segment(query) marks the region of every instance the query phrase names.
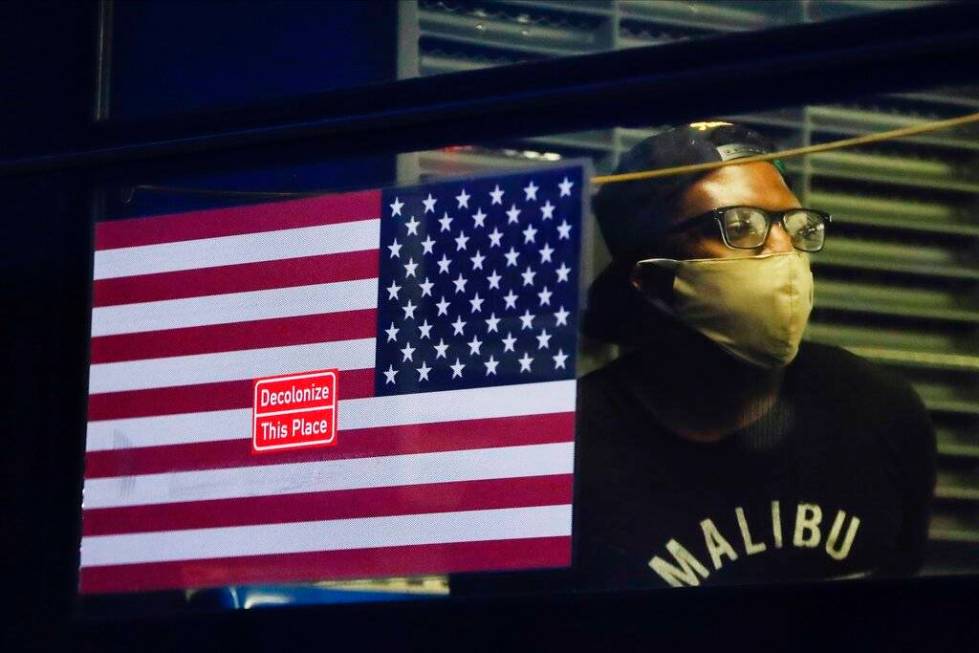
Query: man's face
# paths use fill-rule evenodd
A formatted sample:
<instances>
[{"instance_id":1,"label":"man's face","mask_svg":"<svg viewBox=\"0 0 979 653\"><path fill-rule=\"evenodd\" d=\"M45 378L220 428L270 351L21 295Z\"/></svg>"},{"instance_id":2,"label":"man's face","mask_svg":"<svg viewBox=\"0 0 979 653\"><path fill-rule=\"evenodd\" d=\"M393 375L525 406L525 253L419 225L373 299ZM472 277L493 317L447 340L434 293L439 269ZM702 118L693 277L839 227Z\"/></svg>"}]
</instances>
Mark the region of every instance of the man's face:
<instances>
[{"instance_id":1,"label":"man's face","mask_svg":"<svg viewBox=\"0 0 979 653\"><path fill-rule=\"evenodd\" d=\"M713 171L685 190L679 199L677 215L674 224L720 207L731 206L753 206L769 210L781 210L802 207L797 198L786 185L782 177L774 166L764 161L748 164L723 167ZM740 257L790 252L794 249L791 240L780 223L773 223L764 245L753 250L733 249L724 244L717 224L709 224L702 228L694 227L668 237L664 244L673 258L681 260L690 259Z\"/></svg>"}]
</instances>

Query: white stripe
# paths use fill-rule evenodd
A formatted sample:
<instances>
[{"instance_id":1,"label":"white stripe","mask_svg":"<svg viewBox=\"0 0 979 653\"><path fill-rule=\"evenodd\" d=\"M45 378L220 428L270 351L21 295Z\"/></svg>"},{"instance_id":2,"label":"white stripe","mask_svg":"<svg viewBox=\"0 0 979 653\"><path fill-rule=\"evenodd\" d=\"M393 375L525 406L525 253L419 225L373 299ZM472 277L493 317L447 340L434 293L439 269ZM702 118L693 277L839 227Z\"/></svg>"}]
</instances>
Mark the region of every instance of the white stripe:
<instances>
[{"instance_id":1,"label":"white stripe","mask_svg":"<svg viewBox=\"0 0 979 653\"><path fill-rule=\"evenodd\" d=\"M309 315L375 308L377 303L377 278L313 285L138 303L94 308L92 312L92 337L250 321L255 320Z\"/></svg>"},{"instance_id":2,"label":"white stripe","mask_svg":"<svg viewBox=\"0 0 979 653\"><path fill-rule=\"evenodd\" d=\"M360 339L215 353L91 365L89 377L89 392L93 394L249 379L309 370L331 368L345 370L373 368L375 363L375 338Z\"/></svg>"},{"instance_id":3,"label":"white stripe","mask_svg":"<svg viewBox=\"0 0 979 653\"><path fill-rule=\"evenodd\" d=\"M560 443L351 459L139 475L86 480L84 488L83 509L147 505L182 502L410 485L572 473L573 442Z\"/></svg>"},{"instance_id":4,"label":"white stripe","mask_svg":"<svg viewBox=\"0 0 979 653\"><path fill-rule=\"evenodd\" d=\"M341 372L338 418L338 431L353 429L565 412L575 410L576 381L572 380L358 399L343 399L343 376ZM87 451L95 451L251 438L251 409L240 409L148 417L93 421L88 424Z\"/></svg>"},{"instance_id":5,"label":"white stripe","mask_svg":"<svg viewBox=\"0 0 979 653\"><path fill-rule=\"evenodd\" d=\"M329 254L378 248L380 220L371 219L334 224L150 245L95 251L94 280L156 273Z\"/></svg>"},{"instance_id":6,"label":"white stripe","mask_svg":"<svg viewBox=\"0 0 979 653\"><path fill-rule=\"evenodd\" d=\"M571 534L571 505L547 506L362 518L308 522L85 537L81 546L81 563L82 567L263 555L484 541L567 536Z\"/></svg>"}]
</instances>

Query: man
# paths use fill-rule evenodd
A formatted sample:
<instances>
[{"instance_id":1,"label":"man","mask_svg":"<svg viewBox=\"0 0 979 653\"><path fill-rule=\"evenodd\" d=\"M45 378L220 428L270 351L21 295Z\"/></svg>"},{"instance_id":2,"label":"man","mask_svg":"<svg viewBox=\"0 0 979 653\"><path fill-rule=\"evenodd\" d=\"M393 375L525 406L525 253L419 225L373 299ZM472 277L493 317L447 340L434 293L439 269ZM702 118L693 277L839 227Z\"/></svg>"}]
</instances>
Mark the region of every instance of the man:
<instances>
[{"instance_id":1,"label":"man","mask_svg":"<svg viewBox=\"0 0 979 653\"><path fill-rule=\"evenodd\" d=\"M575 522L575 574L587 587L657 587L789 581L914 573L922 563L935 471L935 437L921 400L904 380L838 348L800 342L812 306L813 282L807 258L822 248L830 217L816 210L803 209L782 175L780 163L755 162L686 175L604 185L594 199L595 214L614 261L592 286L584 325L585 335L621 345L629 353L580 380ZM623 159L617 173L747 157L774 150L758 133L730 123L696 123L657 134L637 145Z\"/></svg>"}]
</instances>

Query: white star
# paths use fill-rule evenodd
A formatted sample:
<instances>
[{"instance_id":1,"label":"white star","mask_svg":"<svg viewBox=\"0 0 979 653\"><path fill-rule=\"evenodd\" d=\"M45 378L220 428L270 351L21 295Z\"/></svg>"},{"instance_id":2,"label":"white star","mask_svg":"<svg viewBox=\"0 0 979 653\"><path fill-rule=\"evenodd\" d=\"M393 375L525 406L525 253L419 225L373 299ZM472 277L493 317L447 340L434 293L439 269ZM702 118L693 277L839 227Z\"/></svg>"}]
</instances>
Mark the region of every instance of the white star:
<instances>
[{"instance_id":1,"label":"white star","mask_svg":"<svg viewBox=\"0 0 979 653\"><path fill-rule=\"evenodd\" d=\"M397 215L401 215L401 211L404 204L403 202L400 202L399 198L396 197L395 202L389 205L392 211L392 217Z\"/></svg>"},{"instance_id":2,"label":"white star","mask_svg":"<svg viewBox=\"0 0 979 653\"><path fill-rule=\"evenodd\" d=\"M460 315L455 322L450 323L454 330L453 335L463 335L464 325L465 327L466 322L462 320Z\"/></svg>"},{"instance_id":3,"label":"white star","mask_svg":"<svg viewBox=\"0 0 979 653\"><path fill-rule=\"evenodd\" d=\"M415 216L411 216L411 219L405 223L407 230L407 235L418 235L417 232L418 227L421 223L415 219Z\"/></svg>"},{"instance_id":4,"label":"white star","mask_svg":"<svg viewBox=\"0 0 979 653\"><path fill-rule=\"evenodd\" d=\"M414 312L418 306L412 304L411 300L409 299L407 305L401 308L405 314L403 319L414 318Z\"/></svg>"},{"instance_id":5,"label":"white star","mask_svg":"<svg viewBox=\"0 0 979 653\"><path fill-rule=\"evenodd\" d=\"M418 285L421 289L421 296L432 296L431 290L435 283L430 282L426 275L424 282Z\"/></svg>"},{"instance_id":6,"label":"white star","mask_svg":"<svg viewBox=\"0 0 979 653\"><path fill-rule=\"evenodd\" d=\"M436 351L436 360L439 358L446 358L446 352L449 345L444 343L444 339L440 338L439 344L433 346Z\"/></svg>"},{"instance_id":7,"label":"white star","mask_svg":"<svg viewBox=\"0 0 979 653\"><path fill-rule=\"evenodd\" d=\"M508 220L507 224L518 223L518 217L521 212L521 210L517 208L515 204L512 204L510 209L504 213L508 216Z\"/></svg>"},{"instance_id":8,"label":"white star","mask_svg":"<svg viewBox=\"0 0 979 653\"><path fill-rule=\"evenodd\" d=\"M524 236L525 240L525 244L534 242L538 230L531 225L528 225L526 229L522 232Z\"/></svg>"},{"instance_id":9,"label":"white star","mask_svg":"<svg viewBox=\"0 0 979 653\"><path fill-rule=\"evenodd\" d=\"M426 380L430 380L428 376L429 372L432 369L426 365L428 364L423 360L421 367L417 368L419 375L419 381Z\"/></svg>"},{"instance_id":10,"label":"white star","mask_svg":"<svg viewBox=\"0 0 979 653\"><path fill-rule=\"evenodd\" d=\"M545 243L544 247L539 250L539 253L541 257L541 263L548 262L552 262L552 255L555 250L550 247L548 243Z\"/></svg>"},{"instance_id":11,"label":"white star","mask_svg":"<svg viewBox=\"0 0 979 653\"><path fill-rule=\"evenodd\" d=\"M490 274L487 278L489 285L489 289L499 289L499 283L502 278L494 269L491 275Z\"/></svg>"},{"instance_id":12,"label":"white star","mask_svg":"<svg viewBox=\"0 0 979 653\"><path fill-rule=\"evenodd\" d=\"M443 217L438 221L441 226L440 233L442 232L449 231L453 219L448 216L447 212L444 212Z\"/></svg>"},{"instance_id":13,"label":"white star","mask_svg":"<svg viewBox=\"0 0 979 653\"><path fill-rule=\"evenodd\" d=\"M542 329L539 335L535 336L539 344L538 349L549 348L549 342L551 335L547 333L546 329Z\"/></svg>"},{"instance_id":14,"label":"white star","mask_svg":"<svg viewBox=\"0 0 979 653\"><path fill-rule=\"evenodd\" d=\"M481 208L478 208L476 213L472 217L474 221L474 228L479 227L485 227L485 220L488 215L482 212Z\"/></svg>"},{"instance_id":15,"label":"white star","mask_svg":"<svg viewBox=\"0 0 979 653\"><path fill-rule=\"evenodd\" d=\"M415 277L416 268L418 267L418 264L413 261L413 258L409 258L409 262L404 265L406 277Z\"/></svg>"},{"instance_id":16,"label":"white star","mask_svg":"<svg viewBox=\"0 0 979 653\"><path fill-rule=\"evenodd\" d=\"M387 246L390 251L390 258L400 257L400 250L402 246L395 237L395 239L391 245Z\"/></svg>"},{"instance_id":17,"label":"white star","mask_svg":"<svg viewBox=\"0 0 979 653\"><path fill-rule=\"evenodd\" d=\"M495 313L491 313L491 318L484 320L487 324L487 333L492 332L498 332L498 323L500 322L500 318L496 318Z\"/></svg>"},{"instance_id":18,"label":"white star","mask_svg":"<svg viewBox=\"0 0 979 653\"><path fill-rule=\"evenodd\" d=\"M455 285L455 290L456 294L465 292L465 287L467 283L467 279L464 278L461 273L460 273L457 279L452 281Z\"/></svg>"},{"instance_id":19,"label":"white star","mask_svg":"<svg viewBox=\"0 0 979 653\"><path fill-rule=\"evenodd\" d=\"M542 215L542 220L548 220L553 219L553 212L556 207L548 201L541 207Z\"/></svg>"},{"instance_id":20,"label":"white star","mask_svg":"<svg viewBox=\"0 0 979 653\"><path fill-rule=\"evenodd\" d=\"M430 235L426 235L426 239L420 243L423 247L423 254L433 254L433 247L436 242L431 239Z\"/></svg>"},{"instance_id":21,"label":"white star","mask_svg":"<svg viewBox=\"0 0 979 653\"><path fill-rule=\"evenodd\" d=\"M520 364L520 372L531 372L531 365L533 358L528 356L527 352L524 352L523 357L517 360Z\"/></svg>"},{"instance_id":22,"label":"white star","mask_svg":"<svg viewBox=\"0 0 979 653\"><path fill-rule=\"evenodd\" d=\"M511 245L510 252L503 254L507 261L506 266L508 267L517 265L517 259L519 254Z\"/></svg>"},{"instance_id":23,"label":"white star","mask_svg":"<svg viewBox=\"0 0 979 653\"><path fill-rule=\"evenodd\" d=\"M462 377L462 370L465 366L465 364L462 364L457 357L455 364L450 366L453 371L452 378Z\"/></svg>"},{"instance_id":24,"label":"white star","mask_svg":"<svg viewBox=\"0 0 979 653\"><path fill-rule=\"evenodd\" d=\"M490 241L490 247L497 247L501 245L500 241L503 235L495 226L493 230L489 235Z\"/></svg>"},{"instance_id":25,"label":"white star","mask_svg":"<svg viewBox=\"0 0 979 653\"><path fill-rule=\"evenodd\" d=\"M442 257L437 263L439 267L439 273L448 273L451 260L443 253Z\"/></svg>"},{"instance_id":26,"label":"white star","mask_svg":"<svg viewBox=\"0 0 979 653\"><path fill-rule=\"evenodd\" d=\"M571 188L573 187L574 183L567 178L569 177L565 177L561 183L559 183L560 193L560 197L570 196L571 192Z\"/></svg>"},{"instance_id":27,"label":"white star","mask_svg":"<svg viewBox=\"0 0 979 653\"><path fill-rule=\"evenodd\" d=\"M552 356L555 363L555 369L561 368L562 369L566 369L565 362L569 355L564 354L562 349L559 349L558 353Z\"/></svg>"},{"instance_id":28,"label":"white star","mask_svg":"<svg viewBox=\"0 0 979 653\"><path fill-rule=\"evenodd\" d=\"M502 199L504 192L497 183L494 190L489 193L492 199L491 201L491 205L502 204Z\"/></svg>"},{"instance_id":29,"label":"white star","mask_svg":"<svg viewBox=\"0 0 979 653\"><path fill-rule=\"evenodd\" d=\"M572 269L568 267L562 262L561 266L555 270L557 277L558 282L568 282L569 278L568 276L571 270Z\"/></svg>"},{"instance_id":30,"label":"white star","mask_svg":"<svg viewBox=\"0 0 979 653\"><path fill-rule=\"evenodd\" d=\"M512 337L511 332L508 332L507 337L502 340L504 347L504 352L509 351L515 351L514 346L516 338Z\"/></svg>"},{"instance_id":31,"label":"white star","mask_svg":"<svg viewBox=\"0 0 979 653\"><path fill-rule=\"evenodd\" d=\"M444 296L442 296L440 302L437 303L436 306L438 310L437 316L447 315L447 310L451 303L445 300Z\"/></svg>"},{"instance_id":32,"label":"white star","mask_svg":"<svg viewBox=\"0 0 979 653\"><path fill-rule=\"evenodd\" d=\"M411 347L410 343L406 343L405 347L400 350L403 355L403 362L410 362L413 356L413 352L417 349Z\"/></svg>"},{"instance_id":33,"label":"white star","mask_svg":"<svg viewBox=\"0 0 979 653\"><path fill-rule=\"evenodd\" d=\"M424 212L426 213L430 212L435 213L435 205L437 201L432 195L433 194L429 193L426 199L422 201L424 205Z\"/></svg>"},{"instance_id":34,"label":"white star","mask_svg":"<svg viewBox=\"0 0 979 653\"><path fill-rule=\"evenodd\" d=\"M398 371L394 369L392 364L389 364L389 369L383 372L386 378L385 384L395 384L395 377Z\"/></svg>"},{"instance_id":35,"label":"white star","mask_svg":"<svg viewBox=\"0 0 979 653\"><path fill-rule=\"evenodd\" d=\"M537 200L536 192L540 188L533 183L532 179L527 186L523 188L526 195L525 200L528 201L532 199Z\"/></svg>"},{"instance_id":36,"label":"white star","mask_svg":"<svg viewBox=\"0 0 979 653\"><path fill-rule=\"evenodd\" d=\"M521 330L532 329L532 323L535 316L530 313L528 308L523 315L518 317L521 321Z\"/></svg>"},{"instance_id":37,"label":"white star","mask_svg":"<svg viewBox=\"0 0 979 653\"><path fill-rule=\"evenodd\" d=\"M469 257L473 265L473 269L483 269L483 262L486 257L482 255L478 249L474 257Z\"/></svg>"},{"instance_id":38,"label":"white star","mask_svg":"<svg viewBox=\"0 0 979 653\"><path fill-rule=\"evenodd\" d=\"M556 227L559 233L559 239L570 239L570 232L572 227L564 220L561 224Z\"/></svg>"},{"instance_id":39,"label":"white star","mask_svg":"<svg viewBox=\"0 0 979 653\"><path fill-rule=\"evenodd\" d=\"M487 361L483 363L486 367L486 376L491 375L489 374L495 375L497 374L496 369L499 364L499 361L496 361L492 355L491 355Z\"/></svg>"},{"instance_id":40,"label":"white star","mask_svg":"<svg viewBox=\"0 0 979 653\"><path fill-rule=\"evenodd\" d=\"M536 272L534 271L528 266L525 271L520 275L523 279L523 286L533 285Z\"/></svg>"},{"instance_id":41,"label":"white star","mask_svg":"<svg viewBox=\"0 0 979 653\"><path fill-rule=\"evenodd\" d=\"M457 200L458 204L457 208L468 208L468 201L471 196L467 193L463 187L459 195L455 196L456 201Z\"/></svg>"},{"instance_id":42,"label":"white star","mask_svg":"<svg viewBox=\"0 0 979 653\"><path fill-rule=\"evenodd\" d=\"M506 304L505 308L516 308L516 301L518 296L513 293L512 289L509 290L507 295L503 298Z\"/></svg>"},{"instance_id":43,"label":"white star","mask_svg":"<svg viewBox=\"0 0 979 653\"><path fill-rule=\"evenodd\" d=\"M553 293L544 285L542 292L537 293L540 301L540 306L550 305L550 299Z\"/></svg>"},{"instance_id":44,"label":"white star","mask_svg":"<svg viewBox=\"0 0 979 653\"><path fill-rule=\"evenodd\" d=\"M389 294L389 300L395 300L398 298L398 294L402 286L397 285L393 279L390 287L386 288Z\"/></svg>"},{"instance_id":45,"label":"white star","mask_svg":"<svg viewBox=\"0 0 979 653\"><path fill-rule=\"evenodd\" d=\"M467 343L470 349L470 355L479 355L482 343L475 334L471 342Z\"/></svg>"},{"instance_id":46,"label":"white star","mask_svg":"<svg viewBox=\"0 0 979 653\"><path fill-rule=\"evenodd\" d=\"M567 319L571 313L563 308L563 304L555 314L556 322L556 326L560 326L562 325L567 326Z\"/></svg>"},{"instance_id":47,"label":"white star","mask_svg":"<svg viewBox=\"0 0 979 653\"><path fill-rule=\"evenodd\" d=\"M392 321L390 327L384 332L388 335L388 339L386 342L396 341L396 339L399 329L395 327L394 321L393 323Z\"/></svg>"},{"instance_id":48,"label":"white star","mask_svg":"<svg viewBox=\"0 0 979 653\"><path fill-rule=\"evenodd\" d=\"M457 251L465 250L467 245L466 244L470 237L465 236L464 232L460 230L459 236L454 239L457 245Z\"/></svg>"},{"instance_id":49,"label":"white star","mask_svg":"<svg viewBox=\"0 0 979 653\"><path fill-rule=\"evenodd\" d=\"M481 312L481 307L485 300L481 299L477 291L473 299L469 300L472 308L471 313Z\"/></svg>"},{"instance_id":50,"label":"white star","mask_svg":"<svg viewBox=\"0 0 979 653\"><path fill-rule=\"evenodd\" d=\"M420 339L430 338L430 332L434 325L430 325L426 319L422 325L418 325L420 332Z\"/></svg>"}]
</instances>

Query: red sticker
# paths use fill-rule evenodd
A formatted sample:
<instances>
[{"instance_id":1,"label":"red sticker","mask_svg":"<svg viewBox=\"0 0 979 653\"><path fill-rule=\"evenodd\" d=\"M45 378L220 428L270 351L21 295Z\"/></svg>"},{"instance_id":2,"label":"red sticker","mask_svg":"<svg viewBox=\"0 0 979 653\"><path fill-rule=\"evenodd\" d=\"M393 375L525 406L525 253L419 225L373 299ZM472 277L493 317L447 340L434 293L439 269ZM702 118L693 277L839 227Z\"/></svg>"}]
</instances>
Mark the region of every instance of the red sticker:
<instances>
[{"instance_id":1,"label":"red sticker","mask_svg":"<svg viewBox=\"0 0 979 653\"><path fill-rule=\"evenodd\" d=\"M336 422L336 408L339 370L328 370L263 378L254 381L254 392L252 453L266 453L280 450L335 445L337 441Z\"/></svg>"}]
</instances>

